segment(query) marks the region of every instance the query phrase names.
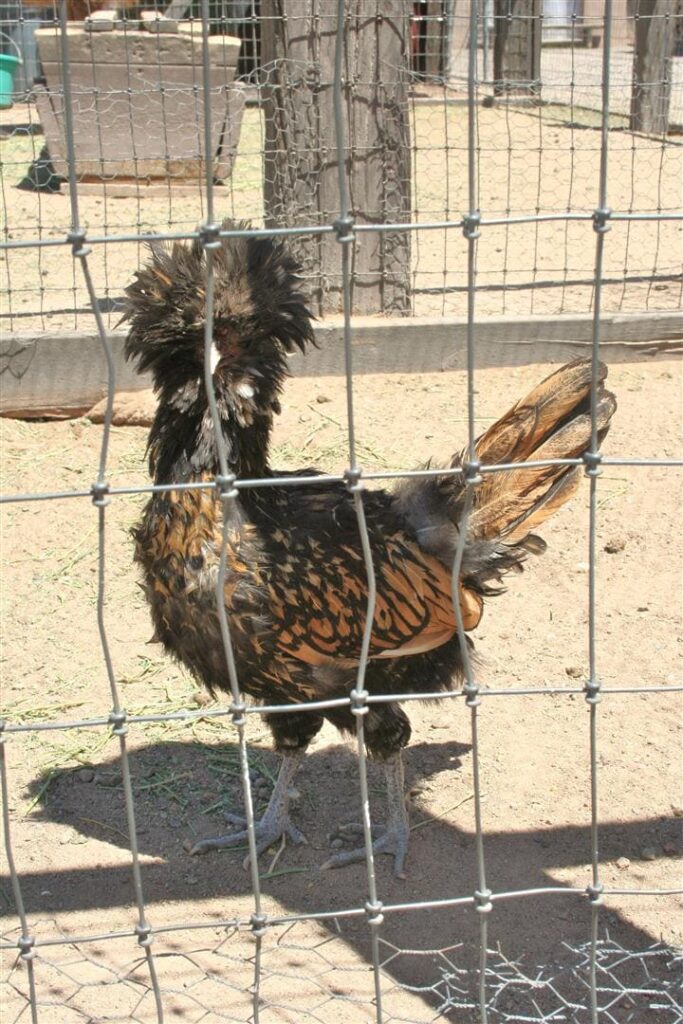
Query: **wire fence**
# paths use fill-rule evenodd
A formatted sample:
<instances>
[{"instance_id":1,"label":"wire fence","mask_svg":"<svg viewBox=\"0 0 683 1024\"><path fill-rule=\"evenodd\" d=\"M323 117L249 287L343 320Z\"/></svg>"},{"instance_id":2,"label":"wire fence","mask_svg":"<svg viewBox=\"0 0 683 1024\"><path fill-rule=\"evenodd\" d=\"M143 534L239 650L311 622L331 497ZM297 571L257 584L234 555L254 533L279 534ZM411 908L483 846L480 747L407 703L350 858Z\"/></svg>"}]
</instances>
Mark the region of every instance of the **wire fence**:
<instances>
[{"instance_id":1,"label":"wire fence","mask_svg":"<svg viewBox=\"0 0 683 1024\"><path fill-rule=\"evenodd\" d=\"M425 240L430 235L420 218L398 224L364 222L353 215L346 164L337 160L337 208L329 222L240 231L240 234L286 235L292 239L323 234L333 240L339 252L348 429L348 468L321 479L346 486L352 495L368 581L367 621L355 689L343 700L310 702L309 712L348 706L355 716L363 836L367 859L366 893L352 906L279 915L267 913L257 864L253 765L247 742L247 720L269 713L292 713L292 705L246 705L235 666L230 623L224 602L228 519L246 487L306 486L311 478L236 479L229 471L209 362L213 330L214 251L225 235L216 216L220 196L210 161L203 161L202 226L194 231L171 218L161 236L195 238L205 247L206 277L205 374L221 468L214 481L131 488L111 486L108 480L113 405L117 380L101 295L108 294L100 257L116 241L126 247L128 266L155 225L146 225L137 200L136 219L118 226L105 214L94 233L86 224L77 170L75 115L66 3L59 9L60 62L63 70L63 121L70 216L68 230L29 221L8 231L3 245L8 267L19 252L38 262L24 267L24 280L33 281L50 258L63 262L65 247L73 257L73 284L68 290L76 310L83 288L109 368L106 414L96 480L89 489L3 495L3 503L48 502L56 499L91 499L98 531L96 611L101 650L111 693L111 712L88 719L3 720L0 747L3 835L18 926L1 948L17 952L19 968L10 972L22 1002L16 1019L52 1020L56 1003L38 995L42 970L56 970L78 1019L98 1019L87 991L85 1004L76 998L95 983L82 979L80 963L101 968L101 959L93 959L87 948L139 943L139 961L112 967L109 981L132 998L118 1019L165 1021L182 1012L172 1003L176 997L189 998L195 1020L268 1020L273 1009L292 1016L273 1019L329 1020L342 1003L349 1020L385 1022L405 1018L391 1004L395 958L413 953L383 940L383 924L389 916L470 908L478 918L478 964L465 978L455 961L455 948L429 951L441 974L416 994L438 997L431 1020L532 1021L679 1021L683 1019L675 972L681 960L663 947L633 953L599 936L606 897L666 898L682 891L605 886L600 856L598 724L605 695L645 693L669 698L683 688L672 686L603 686L596 624L596 537L599 481L603 466L675 467L681 459L618 459L601 456L595 420L601 324L610 284L606 235L641 228L655 236L657 255L664 246L664 229L674 229L681 215L663 202L644 210L634 197L636 174L630 177L630 195L614 198L621 174L608 175L608 161L614 159L611 82L612 3L606 0L601 55L601 101L597 134L598 176L586 182L592 208L573 192L561 211L537 202L515 210L511 168L517 143L510 133L504 147L508 198L499 207L485 188L485 169L497 162L482 144L477 44L480 29L480 5L472 1L469 18L464 133L453 153L467 160L467 177L448 207L437 207L443 223L432 230L447 244L465 235L465 269L446 273L460 275L467 315L467 459L462 470L467 496L453 568L454 606L466 679L461 691L433 697L464 702L470 720L475 828L476 889L437 900L397 903L383 899L372 844L365 717L373 703L406 700L406 695L369 695L364 685L376 595L373 557L364 514L365 484L412 474L398 472L364 472L359 457L354 418L353 253L367 236L380 237L397 229ZM510 294L515 223L532 224L537 237L545 224L559 224L582 239L575 269L584 275L588 232L594 233L594 271L588 285L593 313L592 445L582 458L565 460L566 465L583 465L589 479L588 676L582 686L489 691L480 685L465 636L457 589L473 492L484 475L506 469L476 462L475 353L482 296L487 287L477 266L499 231L504 245L500 267L488 269L492 277L503 274L501 296ZM208 487L224 505L224 542L215 591L233 703L229 707L140 715L127 714L120 693L106 621L107 586L112 569L108 554L108 513L118 495L176 489L178 486ZM104 929L80 935L55 930L38 938L22 897L22 865L14 852L7 748L19 746L28 734L72 729L110 730L118 743L135 907L135 925L120 932ZM231 723L239 757L250 856L251 914L235 919L230 914L209 924L182 920L156 928L147 908L138 840L140 829L131 779L130 729L152 721L215 719ZM497 695L512 701L526 694L584 696L589 711L591 877L586 885L497 890L488 870L486 817L480 783L481 706ZM588 904L590 914L589 942L569 953L573 983L567 992L559 972L535 974L503 959L489 947L489 920L504 904L556 897ZM370 969L361 995L336 994L324 983L304 1008L296 989L304 972L280 965L271 955L281 941L289 956L297 946L295 929L303 925L338 927L340 922L360 921ZM335 8L332 102L336 152L346 153L344 20L349 16L343 0ZM216 122L212 118L210 0L201 0L201 98L203 153L214 153ZM328 960L329 933L302 943L302 964L322 963L319 976L341 969L336 951ZM163 980L169 957L180 957L197 975L168 991ZM248 958L232 957L229 937L248 931L253 944ZM661 176L669 153L669 142L658 138L653 151ZM187 936L210 927L221 936L202 948ZM569 264L551 270L566 295ZM208 947L215 956L208 972L199 954ZM638 144L628 136L629 160L633 168ZM535 131L546 130L539 113L529 115ZM626 270L621 258L619 292L625 295ZM534 263L531 285L539 286L540 268ZM662 266L648 276L648 296ZM452 216L464 194L465 215ZM423 205L420 213L433 217L437 208Z\"/></svg>"},{"instance_id":2,"label":"wire fence","mask_svg":"<svg viewBox=\"0 0 683 1024\"><path fill-rule=\"evenodd\" d=\"M359 312L466 316L467 281L449 225L468 204L462 169L467 157L467 4L396 5L410 20L399 47L387 45L378 75L372 71L360 28L345 69L345 100L354 104L354 125L346 141L349 165L368 167L375 180L364 194L356 171L351 183L358 222L432 226L428 233L374 235L354 256L354 303ZM585 271L583 218L590 208L600 157L600 99L604 32L602 16L575 18L562 47L550 45L555 27L546 17L534 95L496 96L493 42L502 14L478 16L476 144L479 155L478 201L492 223L481 239L478 266L480 315L581 314L593 306L593 280ZM151 233L188 233L206 214L203 161L200 23L197 8L180 35L139 31L136 7L123 12L117 33L87 32L70 23L76 167L82 217L109 241L92 254L91 271L106 325L119 319L131 248L120 240ZM320 64L309 8L301 5L288 13L287 56L271 43L275 7L228 3L223 13L210 9L213 188L222 213L268 227L329 226L334 218L334 189L324 155L333 145L330 99L332 69ZM4 32L31 53L39 84L26 83L28 99L5 116L1 183L5 241L13 241L30 231L44 246L7 250L2 268L8 299L2 315L8 330L61 332L89 325L88 296L80 275L64 276L59 256L63 215L56 193L66 190L58 26L53 8L17 7ZM680 207L681 141L678 132L683 124L683 56L674 54L662 63L658 96L668 96L668 115L646 132L630 131L634 84L633 19L621 3L612 21L617 43L611 46L610 152L613 170L612 204L629 218L613 225L601 297L604 312L677 310L683 300L675 213ZM333 259L326 239L296 242L319 312L342 311L339 261L319 274L320 255ZM381 113L376 134L360 111L369 96ZM676 35L674 7L648 20L666 23L665 40ZM283 204L283 176L300 184ZM591 26L599 47L586 46L583 26ZM321 3L316 18L329 21L331 8ZM367 309L358 306L367 291Z\"/></svg>"}]
</instances>

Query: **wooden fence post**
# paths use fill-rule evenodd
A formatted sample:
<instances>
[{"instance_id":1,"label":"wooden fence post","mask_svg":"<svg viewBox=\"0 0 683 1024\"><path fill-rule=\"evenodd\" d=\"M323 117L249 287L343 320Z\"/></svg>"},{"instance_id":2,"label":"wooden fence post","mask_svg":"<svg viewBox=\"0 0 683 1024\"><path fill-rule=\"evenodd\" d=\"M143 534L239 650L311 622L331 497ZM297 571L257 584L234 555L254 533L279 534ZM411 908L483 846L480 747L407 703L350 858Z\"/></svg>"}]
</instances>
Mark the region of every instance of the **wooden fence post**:
<instances>
[{"instance_id":1,"label":"wooden fence post","mask_svg":"<svg viewBox=\"0 0 683 1024\"><path fill-rule=\"evenodd\" d=\"M513 93L539 98L541 89L541 60L542 0L494 0L494 96Z\"/></svg>"},{"instance_id":2,"label":"wooden fence post","mask_svg":"<svg viewBox=\"0 0 683 1024\"><path fill-rule=\"evenodd\" d=\"M267 226L323 225L332 223L339 212L337 155L333 101L333 82L336 21L334 6L324 0L262 0L262 59L265 124L264 197ZM399 223L409 221L411 208L411 155L408 104L410 45L408 7L403 0L377 0L372 11L366 0L351 0L346 4L344 81L345 159L352 214L358 223ZM353 308L356 313L408 313L410 309L410 232L397 231L385 233L373 232L357 234L352 267ZM290 243L303 265L307 286L317 313L339 312L342 303L340 245L332 235L299 236Z\"/></svg>"},{"instance_id":3,"label":"wooden fence post","mask_svg":"<svg viewBox=\"0 0 683 1024\"><path fill-rule=\"evenodd\" d=\"M669 110L671 89L671 61L677 37L680 32L680 21L683 17L683 0L638 0L636 10L636 23L630 119L630 130L658 134L668 131Z\"/></svg>"}]
</instances>

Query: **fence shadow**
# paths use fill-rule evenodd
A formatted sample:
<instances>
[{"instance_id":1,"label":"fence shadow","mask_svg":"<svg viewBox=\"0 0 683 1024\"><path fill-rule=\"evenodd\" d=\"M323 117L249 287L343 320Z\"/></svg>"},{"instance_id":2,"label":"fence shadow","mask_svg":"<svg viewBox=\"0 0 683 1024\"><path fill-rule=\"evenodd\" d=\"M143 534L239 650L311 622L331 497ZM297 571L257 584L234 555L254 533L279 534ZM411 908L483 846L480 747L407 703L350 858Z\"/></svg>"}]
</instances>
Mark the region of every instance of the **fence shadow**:
<instances>
[{"instance_id":1,"label":"fence shadow","mask_svg":"<svg viewBox=\"0 0 683 1024\"><path fill-rule=\"evenodd\" d=\"M155 924L155 903L187 904L187 913L177 910L176 920L191 921L193 904L221 897L224 917L249 915L250 876L241 867L242 853L222 852L191 859L184 847L189 839L222 831L222 808L239 809L241 788L235 773L238 755L234 745L208 746L193 743L161 742L130 751L141 854L154 856L155 863L143 863L142 874L150 921ZM295 818L309 839L309 846L285 849L277 867L304 869L264 880L263 891L277 899L286 913L299 914L363 906L368 888L363 863L337 871L319 872L319 864L327 857L328 837L340 819L352 819L359 809L356 757L342 745L310 753L298 783L302 796ZM420 795L410 814L413 825L406 882L392 877L390 860L380 857L377 868L379 895L384 903L404 903L470 895L477 886L474 831L458 828L420 808ZM497 892L561 885L557 873L574 865L586 865L590 858L590 834L587 826L560 825L539 830L485 831L485 845L488 885ZM586 900L576 895L546 895L498 902L489 918L489 945L512 959L523 955L527 962L542 963L565 943L577 947L588 939L590 911ZM88 770L67 771L53 781L33 813L36 818L69 826L83 836L128 848L119 762L108 759ZM133 904L130 866L22 872L22 889L28 913L46 916L45 890L56 895L49 910L59 915L74 911L125 908ZM404 950L440 950L461 942L457 963L468 970L476 965L480 920L473 909L460 907L388 913L380 935L389 943ZM446 806L469 800L458 770L470 747L458 742L423 742L406 751L407 788L449 786L454 797ZM651 844L655 830L660 840L675 839L679 823L673 818L603 823L600 829L601 860L610 861ZM644 950L657 938L636 927L627 917L610 909L602 917L611 937L627 950ZM388 968L399 985L432 985L434 965L424 957L398 956ZM368 928L363 917L328 923L331 930L369 959ZM368 778L379 821L383 811L379 769L371 764ZM278 759L268 750L255 747L254 760L263 773L274 773ZM36 795L44 786L44 779L35 779L31 787ZM639 887L625 875L624 887ZM422 996L432 1004L434 992Z\"/></svg>"}]
</instances>

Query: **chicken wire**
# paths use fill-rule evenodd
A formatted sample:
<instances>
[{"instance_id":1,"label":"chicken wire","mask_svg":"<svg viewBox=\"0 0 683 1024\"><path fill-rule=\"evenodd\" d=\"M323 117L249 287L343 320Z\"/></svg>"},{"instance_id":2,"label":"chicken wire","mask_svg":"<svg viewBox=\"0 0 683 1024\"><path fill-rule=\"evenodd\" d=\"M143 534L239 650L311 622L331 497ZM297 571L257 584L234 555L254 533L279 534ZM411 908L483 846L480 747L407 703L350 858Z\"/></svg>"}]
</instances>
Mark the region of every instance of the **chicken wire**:
<instances>
[{"instance_id":1,"label":"chicken wire","mask_svg":"<svg viewBox=\"0 0 683 1024\"><path fill-rule=\"evenodd\" d=\"M521 96L501 97L493 106L493 36L507 8L491 1L478 7L477 97L478 204L495 221L481 239L477 275L480 315L584 314L593 308L593 278L585 271L583 218L594 202L592 192L600 157L600 100L604 29L601 3L590 18L573 16L573 28L561 47L550 45L559 30L546 15L540 69L540 104ZM199 66L190 81L163 83L161 54L168 38L160 34L142 78L132 57L126 56L122 79L112 80L108 66L94 63L75 89L77 135L91 133L90 162L79 162L82 219L110 241L93 253L90 267L107 327L119 319L130 262L130 246L116 240L151 233L189 233L207 213L203 184ZM403 145L407 164L399 208L385 209L380 216L433 229L412 235L406 260L404 300L395 304L382 295L375 311L465 317L467 309L467 279L453 234L445 225L457 220L468 201L462 170L467 158L468 4L443 1L405 5L410 21L405 62L399 67L383 61L380 86L386 91L407 89ZM681 142L678 132L683 125L683 57L675 54L666 65L670 95L669 132L641 133L628 131L633 71L633 21L623 0L612 17L616 42L610 46L612 87L609 124L614 207L635 216L614 227L605 265L602 302L604 312L674 311L681 307L683 292L676 226L668 216L680 208ZM291 103L273 106L273 85L299 90L312 106L331 81L327 68L316 68L313 42L309 63L264 62L262 37L270 22L263 3L228 0L210 5L211 34L239 33L243 41L235 82L211 80L213 108L233 96L234 165L220 165L214 193L222 215L248 219L256 226L291 226L291 209L270 209L266 192L274 190L272 120L291 115ZM38 86L7 117L0 170L5 241L32 235L46 242L62 242L62 204L50 190L67 187L55 172L55 154L48 151L35 105ZM90 325L89 298L80 275L65 275L58 251L46 247L7 252L1 267L8 298L1 315L8 330L61 332ZM309 196L328 190L318 155L330 141L317 125L307 122L308 140L289 152L292 173L306 181ZM42 9L8 5L4 31L27 46ZM333 202L313 199L307 215L299 190L300 224L329 225L335 217ZM167 156L178 141L173 106L186 109L184 152L196 171L182 170ZM346 97L363 96L372 85L357 68L354 79L345 83ZM331 294L321 298L323 310L341 309L341 281L337 267ZM353 134L346 141L351 162L366 159L365 142ZM308 32L311 24L293 9L287 14L292 36ZM165 166L164 177L145 178L149 151ZM584 45L580 25L598 26L597 49ZM134 7L119 24L132 34L128 52L134 51ZM119 148L129 152L127 177L114 167ZM54 8L46 6L43 23L58 31ZM185 26L201 32L196 3ZM51 83L52 105L60 106L61 86ZM381 189L387 188L396 169L390 162ZM675 33L675 6L665 15ZM379 273L390 280L392 267L382 264ZM333 8L321 3L321 17Z\"/></svg>"},{"instance_id":2,"label":"chicken wire","mask_svg":"<svg viewBox=\"0 0 683 1024\"><path fill-rule=\"evenodd\" d=\"M3 503L89 498L94 506L98 532L97 617L103 659L111 692L111 713L90 719L1 723L0 745L3 833L18 924L0 948L19 951L10 982L24 1000L16 1018L51 1021L55 1009L102 985L109 995L120 985L130 998L119 1019L168 1021L182 1012L171 1001L180 994L194 1002L198 1020L262 1020L266 1010L295 1008L296 1020L328 1021L340 1002L348 1001L378 1023L403 1019L390 1008L395 960L408 955L432 957L435 982L414 991L432 998L434 1021L456 1012L461 1020L496 1021L679 1022L682 1018L679 954L660 945L635 953L599 934L605 896L667 897L683 891L605 887L599 854L599 771L597 726L602 695L620 693L674 694L683 687L602 686L598 667L596 619L596 545L599 476L604 465L681 467L682 460L608 458L598 451L596 401L606 267L605 237L614 224L628 228L651 221L656 232L682 215L658 210L610 209L608 160L611 156L611 1L607 0L603 28L598 183L592 182L594 209L561 213L492 211L482 201L481 168L486 162L480 143L477 107L479 4L470 3L466 117L466 213L433 230L465 234L466 251L468 459L461 470L467 494L453 572L455 599L473 492L485 473L504 471L508 465L479 465L475 449L475 352L481 288L477 252L490 232L523 222L535 227L559 221L594 233L591 447L582 457L541 464L584 465L590 488L588 596L588 677L583 687L486 690L480 685L467 646L459 600L453 599L466 680L460 692L432 695L439 700L463 700L470 713L477 882L475 891L437 900L391 903L382 900L373 856L364 719L371 703L425 698L425 694L369 696L364 684L376 593L373 560L364 515L363 493L367 481L429 475L431 471L364 473L358 459L354 420L352 254L360 236L398 230L419 234L419 225L358 224L352 215L344 163L338 162L338 211L330 224L227 232L216 222L217 190L209 165L203 185L203 222L198 230L166 230L161 237L198 238L205 250L207 266L205 349L206 384L215 425L220 468L215 480L203 484L114 487L107 480L113 400L116 386L112 349L100 301L102 291L91 265L111 243L108 221L96 235L85 229L74 158L74 137L65 4L60 11L70 222L66 235L7 238L3 245L7 257L25 248L43 258L50 249L70 247L75 275L81 275L109 369L107 408L96 480L88 490L2 495ZM225 543L215 589L232 699L230 707L132 716L123 709L104 616L108 576L107 507L120 494L160 492L183 486L212 488L225 506L224 528L241 490L254 487L306 486L312 478L236 479L229 471L217 412L209 359L213 325L213 254L222 237L237 234L289 236L325 234L335 238L341 257L348 426L348 469L315 479L346 485L354 501L368 582L366 626L355 688L347 698L306 704L311 711L348 705L355 715L359 778L367 868L367 890L355 906L274 916L264 912L256 849L252 776L245 730L248 716L300 711L292 705L249 706L243 700L233 658L229 618L224 605ZM56 927L44 938L23 908L21 870L13 851L6 750L26 733L75 729L108 730L118 739L137 920L129 930L65 935ZM150 722L200 719L231 719L238 747L251 859L253 911L249 917L202 923L183 921L154 928L145 902L127 736L131 728ZM480 705L491 697L527 695L584 695L589 711L591 874L587 886L538 887L509 891L491 889L487 873L486 836L480 779ZM586 945L568 951L568 964L539 965L537 972L504 959L488 942L488 916L504 902L554 897L588 902L592 927ZM458 964L457 946L428 951L397 948L382 937L382 924L388 915L471 907L479 920L478 970L465 972ZM354 997L338 993L320 978L343 969L328 933L299 940L295 931L302 926L336 928L353 919L366 924L370 971ZM343 60L345 3L338 0L333 87L337 150L345 151ZM209 59L209 0L201 0L203 133L206 153L213 151ZM181 994L164 985L164 967L173 955L197 969ZM87 951L102 944L125 949L122 964L107 969ZM313 988L320 994L306 1008L296 1004L293 984L309 978L315 961ZM304 951L305 972L283 967L271 953L279 948ZM116 237L132 253L149 233L139 220ZM43 971L51 973L53 995L58 974L64 997L50 1000L38 994ZM250 956L233 956L229 938L247 932L251 939ZM216 940L202 944L189 937L210 927ZM246 1017L224 1001L246 997ZM91 1009L72 1003L81 1019L94 1019ZM138 940L139 959L130 961L130 939ZM215 957L209 970L200 954L208 950ZM280 989L264 991L273 977L281 981ZM98 968L97 982L82 965Z\"/></svg>"}]
</instances>

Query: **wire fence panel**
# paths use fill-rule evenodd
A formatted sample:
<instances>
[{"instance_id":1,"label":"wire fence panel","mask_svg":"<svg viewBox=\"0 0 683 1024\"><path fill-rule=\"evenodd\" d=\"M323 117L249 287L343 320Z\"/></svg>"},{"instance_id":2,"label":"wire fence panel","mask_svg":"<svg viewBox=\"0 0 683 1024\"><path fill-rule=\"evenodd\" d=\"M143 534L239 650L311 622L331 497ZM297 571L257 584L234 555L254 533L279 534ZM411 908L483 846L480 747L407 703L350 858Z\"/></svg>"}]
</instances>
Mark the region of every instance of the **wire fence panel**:
<instances>
[{"instance_id":1,"label":"wire fence panel","mask_svg":"<svg viewBox=\"0 0 683 1024\"><path fill-rule=\"evenodd\" d=\"M76 165L84 217L108 238L191 232L205 214L204 167L210 158L222 214L272 226L329 226L334 217L334 172L324 156L334 145L331 106L332 69L315 39L328 38L335 5L293 4L283 31L275 7L243 4L210 10L212 154L204 153L200 18L181 21L179 34L144 31L132 8L115 31L84 32L82 21L69 23ZM513 3L483 6L477 17L477 149L482 158L478 187L481 207L500 222L481 240L478 278L481 316L584 312L592 303L593 282L585 270L582 217L591 209L600 156L600 83L605 31L603 7L563 25L548 12L543 24L538 89L529 95L524 82L497 91L492 44L508 22L526 28ZM381 66L372 68L373 26L355 15L349 20L344 99L351 119L347 145L358 223L439 224L457 222L468 203L461 170L466 157L468 5L397 3L386 11L379 39ZM639 87L634 78L634 20L620 3L615 12L610 123L615 209L634 217L614 227L605 268L604 311L678 310L682 298L674 212L680 210L681 149L677 133L683 123L683 60L676 49L662 65L668 98L666 123L656 132L629 132L631 105ZM19 104L5 116L2 171L5 241L61 239L60 194L66 173L58 24L27 6L6 23L6 45L31 38L38 83L25 93L35 102ZM369 236L355 251L354 301L358 312L466 315L467 285L454 233L445 228L417 234L397 232ZM33 247L6 254L3 270L9 298L3 314L8 330L23 332L48 327L52 332L88 325L87 294L78 274L65 279L58 251ZM340 267L331 238L322 234L297 241L315 303L321 311L341 311ZM102 311L112 326L119 316L131 249L113 241L93 254L92 269ZM679 19L672 1L649 18L667 23L666 39L674 40ZM637 219L644 214L661 218L655 229Z\"/></svg>"},{"instance_id":2,"label":"wire fence panel","mask_svg":"<svg viewBox=\"0 0 683 1024\"><path fill-rule=\"evenodd\" d=\"M674 44L664 60L666 90L625 103L629 48L640 37L638 88L646 94L656 26L634 26L617 0L579 18L571 5L535 2L379 4L339 0L285 4L170 5L167 22L105 14L84 30L66 0L36 37L43 77L3 130L5 320L10 330L60 330L93 317L109 373L102 432L74 423L71 440L90 452L96 482L69 489L57 486L72 449L48 450L12 478L37 484L1 495L10 526L35 515L37 541L7 566L34 564L17 593L31 608L39 595L73 645L97 650L107 695L74 685L74 704L48 700L58 674L73 675L79 651L59 649L46 635L44 661L26 682L37 690L8 701L0 735L0 772L8 888L2 983L9 1020L270 1021L572 1021L665 1024L682 1020L679 953L628 923L618 941L607 928L619 899L646 906L681 896L680 887L621 884L615 872L630 866L602 853L611 766L602 755L613 728L611 702L623 697L647 712L683 691L668 678L607 678L600 659L602 589L597 575L601 520L615 492L606 474L620 466L670 479L682 460L674 449L612 458L600 453L599 392L602 317L610 310L674 310L680 303L680 146L670 130L680 119L680 70ZM585 614L571 623L587 653L573 683L486 687L470 649L459 589L477 487L511 465L480 463L476 441L482 427L478 326L489 314L592 312L590 449L577 457L513 464L581 467L588 478ZM369 484L405 477L426 479L442 471L381 464L358 433L359 376L354 370L354 318L369 311L466 316L467 325L461 424L463 501L452 572L453 605L464 680L457 693L369 693L367 679L378 587L367 510ZM225 599L231 526L248 491L310 487L314 479L349 495L366 583L363 638L348 695L296 704L247 704ZM235 476L223 430L212 364L218 252L225 236L283 235L300 256L316 312L341 312L345 374L339 426L344 445L328 475ZM196 240L205 258L203 360L218 471L206 479L148 485L122 457L112 422L117 387L110 328L121 313L123 288L146 255L144 240L156 235ZM230 703L211 707L183 675L138 653L138 673L129 676L116 665L129 640L125 608L113 608L108 594L131 554L127 531L149 493L165 494L170 504L186 491L206 493L221 506L222 546L213 582ZM462 799L470 830L452 841L443 893L428 884L407 901L379 870L373 823L376 770L365 748L375 708L428 695L469 725L470 792ZM258 858L258 813L276 781L258 746L266 715L298 715L348 711L355 727L357 761L343 766L338 789L360 809L360 822L345 827L365 848L365 865L339 899L319 880L297 888L289 877L306 869L278 865L284 842L264 872ZM511 716L535 700L585 704L580 753L584 834L567 838L566 861L539 877L526 871L529 844L544 836L497 832L483 775L494 759L489 716L493 697L504 697ZM216 852L216 874L226 874L218 912L175 832L189 800L205 801L206 813L226 810L228 787L242 795L249 874L232 880L233 861ZM55 792L57 812L94 842L88 898L79 861L67 847L51 881L30 866L41 823L27 840L13 782L49 749L52 767L29 781L28 816ZM583 936L544 960L496 948L496 919L565 919L570 904ZM156 877L163 858L145 840L163 798L163 826L180 875ZM74 566L86 569L91 624L72 621L67 596L79 578ZM681 11L656 2L636 14L665 21L679 40ZM52 536L65 544L55 570L40 574ZM94 506L86 536L69 509L86 500ZM11 17L12 39L27 35L28 6ZM420 918L441 944L411 941ZM507 861L516 842L522 871L513 881ZM655 110L657 133L632 129ZM459 874L459 845L473 849L465 874ZM98 801L83 799L70 783L92 786ZM147 686L162 671L160 699ZM252 223L221 228L225 215ZM109 770L90 767L107 754Z\"/></svg>"}]
</instances>

